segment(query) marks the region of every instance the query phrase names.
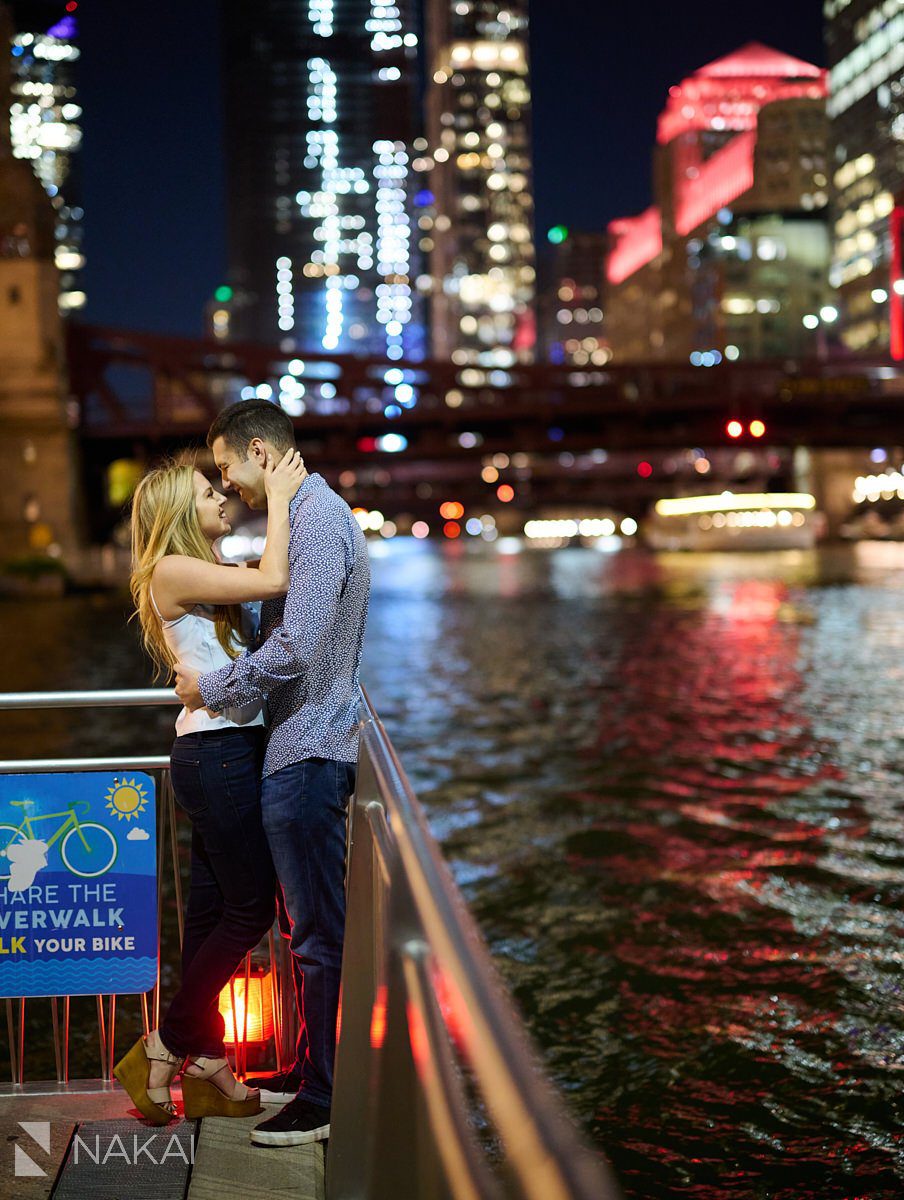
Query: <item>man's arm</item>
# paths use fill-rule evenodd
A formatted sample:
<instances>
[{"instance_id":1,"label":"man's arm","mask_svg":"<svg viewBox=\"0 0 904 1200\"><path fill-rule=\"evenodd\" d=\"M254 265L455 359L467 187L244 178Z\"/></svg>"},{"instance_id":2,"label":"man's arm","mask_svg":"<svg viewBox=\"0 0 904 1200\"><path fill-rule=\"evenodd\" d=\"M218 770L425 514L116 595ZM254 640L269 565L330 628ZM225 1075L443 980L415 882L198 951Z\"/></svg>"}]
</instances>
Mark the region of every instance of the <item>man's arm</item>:
<instances>
[{"instance_id":1,"label":"man's arm","mask_svg":"<svg viewBox=\"0 0 904 1200\"><path fill-rule=\"evenodd\" d=\"M344 540L340 529L319 527L312 537L309 523L305 530L293 531L290 553L290 579L282 623L274 629L258 650L243 655L228 666L200 676L197 685L205 706L216 711L245 704L302 675L334 627L338 605L347 577Z\"/></svg>"}]
</instances>

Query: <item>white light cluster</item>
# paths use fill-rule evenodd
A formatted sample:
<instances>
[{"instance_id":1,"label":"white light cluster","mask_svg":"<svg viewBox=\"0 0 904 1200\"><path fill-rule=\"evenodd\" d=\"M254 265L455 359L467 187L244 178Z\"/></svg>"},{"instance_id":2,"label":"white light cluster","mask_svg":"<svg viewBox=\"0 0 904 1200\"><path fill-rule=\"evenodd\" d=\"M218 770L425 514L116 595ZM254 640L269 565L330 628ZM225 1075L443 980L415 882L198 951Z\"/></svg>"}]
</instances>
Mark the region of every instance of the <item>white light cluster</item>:
<instances>
[{"instance_id":1,"label":"white light cluster","mask_svg":"<svg viewBox=\"0 0 904 1200\"><path fill-rule=\"evenodd\" d=\"M308 0L308 18L312 25L314 32L322 37L329 37L333 34L334 11L334 0Z\"/></svg>"},{"instance_id":2,"label":"white light cluster","mask_svg":"<svg viewBox=\"0 0 904 1200\"><path fill-rule=\"evenodd\" d=\"M365 24L366 30L372 34L371 43L371 51L382 52L400 48L404 43L399 7L395 4L386 4L371 0L371 15Z\"/></svg>"},{"instance_id":3,"label":"white light cluster","mask_svg":"<svg viewBox=\"0 0 904 1200\"><path fill-rule=\"evenodd\" d=\"M308 61L309 79L312 86L307 101L308 115L312 121L322 121L329 125L336 121L337 78L328 61L321 58L316 58Z\"/></svg>"},{"instance_id":4,"label":"white light cluster","mask_svg":"<svg viewBox=\"0 0 904 1200\"><path fill-rule=\"evenodd\" d=\"M412 318L409 199L410 166L406 143L382 139L372 142L373 166L360 157L355 167L342 165L349 160L339 124L341 105L347 101L341 68L322 55L307 60L308 86L304 166L315 174L315 186L295 194L298 214L315 223L311 236L316 247L305 264L296 268L308 280L319 280L324 309L319 339L324 350L336 351L347 337L356 340L381 332L386 340L386 352L391 359L403 358L403 331ZM361 22L375 53L398 51L418 45L417 36L403 33L403 14L398 2L370 0ZM308 0L309 20L323 37L333 33L335 0ZM402 56L385 58L375 73L377 83L395 83L403 78ZM354 114L341 108L345 120L354 119Z\"/></svg>"},{"instance_id":5,"label":"white light cluster","mask_svg":"<svg viewBox=\"0 0 904 1200\"><path fill-rule=\"evenodd\" d=\"M295 310L293 292L293 280L292 261L287 257L283 256L276 260L276 291L278 315L278 324L281 331L291 331L295 325Z\"/></svg>"},{"instance_id":6,"label":"white light cluster","mask_svg":"<svg viewBox=\"0 0 904 1200\"><path fill-rule=\"evenodd\" d=\"M464 70L497 71L501 70L523 74L527 74L527 53L524 44L513 39L509 39L501 43L493 41L473 41L456 43L450 49L447 62L443 64L446 69L458 71Z\"/></svg>"},{"instance_id":7,"label":"white light cluster","mask_svg":"<svg viewBox=\"0 0 904 1200\"><path fill-rule=\"evenodd\" d=\"M67 101L68 88L60 83L13 79L13 96L34 98L28 104L15 99L10 108L10 131L14 157L38 160L35 165L35 173L51 195L55 195L62 183L68 168L68 153L79 149L82 139L82 130L75 122L82 112L80 107ZM78 58L77 48L62 45L57 48L75 50L73 55L53 55L39 51L52 43L56 46L56 39L35 39L30 35L19 35L12 44L26 49L37 58ZM19 64L13 59L14 70Z\"/></svg>"},{"instance_id":8,"label":"white light cluster","mask_svg":"<svg viewBox=\"0 0 904 1200\"><path fill-rule=\"evenodd\" d=\"M611 537L618 531L625 536L632 536L637 530L637 523L631 518L625 518L617 528L615 521L609 518L586 518L581 520L573 519L529 520L524 527L524 535L530 539L565 539L579 536L588 538Z\"/></svg>"},{"instance_id":9,"label":"white light cluster","mask_svg":"<svg viewBox=\"0 0 904 1200\"><path fill-rule=\"evenodd\" d=\"M35 58L42 58L46 60L55 62L67 60L74 61L80 57L80 51L76 46L60 41L55 38L37 38L34 43L33 51Z\"/></svg>"},{"instance_id":10,"label":"white light cluster","mask_svg":"<svg viewBox=\"0 0 904 1200\"><path fill-rule=\"evenodd\" d=\"M718 495L712 495L663 499L656 502L655 511L661 517L677 517L705 513L723 513L764 509L789 509L812 510L816 507L815 497L807 493L735 493L727 490Z\"/></svg>"},{"instance_id":11,"label":"white light cluster","mask_svg":"<svg viewBox=\"0 0 904 1200\"><path fill-rule=\"evenodd\" d=\"M357 522L362 530L367 531L379 532L382 528L386 521L383 513L377 510L366 510L359 508L355 508L353 514Z\"/></svg>"},{"instance_id":12,"label":"white light cluster","mask_svg":"<svg viewBox=\"0 0 904 1200\"><path fill-rule=\"evenodd\" d=\"M767 510L722 513L718 512L711 516L703 515L698 518L697 524L702 531L706 532L712 529L733 528L802 528L807 521L803 512L793 512L783 509L778 512Z\"/></svg>"},{"instance_id":13,"label":"white light cluster","mask_svg":"<svg viewBox=\"0 0 904 1200\"><path fill-rule=\"evenodd\" d=\"M299 416L304 413L306 406L303 398L306 392L305 386L290 372L282 376L279 381L279 404L291 416Z\"/></svg>"},{"instance_id":14,"label":"white light cluster","mask_svg":"<svg viewBox=\"0 0 904 1200\"><path fill-rule=\"evenodd\" d=\"M404 143L381 140L375 143L373 149L377 159L374 169L376 186L377 242L377 269L385 281L377 286L377 321L384 326L389 358L402 357L402 337L405 325L410 322L412 313L411 287L409 281L410 259L410 222L406 203L409 172L409 159Z\"/></svg>"},{"instance_id":15,"label":"white light cluster","mask_svg":"<svg viewBox=\"0 0 904 1200\"><path fill-rule=\"evenodd\" d=\"M13 38L11 62L12 70L9 125L13 157L31 161L34 172L56 208L56 258L59 269L66 272L78 270L85 265L80 247L82 208L66 205L64 191L69 176L71 156L81 148L82 132L79 122L83 109L74 101L75 89L71 86L68 64L80 58L80 49L62 39L45 35L22 33ZM75 288L73 280L65 280L59 296L59 308L63 313L83 307L86 302L86 293Z\"/></svg>"},{"instance_id":16,"label":"white light cluster","mask_svg":"<svg viewBox=\"0 0 904 1200\"><path fill-rule=\"evenodd\" d=\"M881 499L888 500L898 497L904 500L904 474L900 471L894 470L878 475L861 476L856 479L852 497L853 501L858 504L867 501L875 503Z\"/></svg>"}]
</instances>

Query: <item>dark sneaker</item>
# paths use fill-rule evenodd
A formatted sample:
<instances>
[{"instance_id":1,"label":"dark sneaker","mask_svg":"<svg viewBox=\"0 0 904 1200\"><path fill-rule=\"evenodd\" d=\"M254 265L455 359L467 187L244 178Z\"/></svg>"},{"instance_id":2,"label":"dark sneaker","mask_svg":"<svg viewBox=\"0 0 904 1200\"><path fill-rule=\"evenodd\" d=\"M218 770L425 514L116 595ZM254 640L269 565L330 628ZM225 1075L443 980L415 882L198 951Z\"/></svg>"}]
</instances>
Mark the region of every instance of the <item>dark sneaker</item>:
<instances>
[{"instance_id":1,"label":"dark sneaker","mask_svg":"<svg viewBox=\"0 0 904 1200\"><path fill-rule=\"evenodd\" d=\"M271 1146L295 1146L328 1139L330 1132L330 1108L309 1102L298 1096L283 1107L280 1112L256 1126L251 1132L251 1141L255 1144Z\"/></svg>"},{"instance_id":2,"label":"dark sneaker","mask_svg":"<svg viewBox=\"0 0 904 1200\"><path fill-rule=\"evenodd\" d=\"M301 1083L300 1073L294 1068L285 1071L259 1076L250 1077L244 1080L247 1087L260 1089L261 1099L264 1103L271 1102L283 1102L287 1096L293 1096L297 1093Z\"/></svg>"}]
</instances>

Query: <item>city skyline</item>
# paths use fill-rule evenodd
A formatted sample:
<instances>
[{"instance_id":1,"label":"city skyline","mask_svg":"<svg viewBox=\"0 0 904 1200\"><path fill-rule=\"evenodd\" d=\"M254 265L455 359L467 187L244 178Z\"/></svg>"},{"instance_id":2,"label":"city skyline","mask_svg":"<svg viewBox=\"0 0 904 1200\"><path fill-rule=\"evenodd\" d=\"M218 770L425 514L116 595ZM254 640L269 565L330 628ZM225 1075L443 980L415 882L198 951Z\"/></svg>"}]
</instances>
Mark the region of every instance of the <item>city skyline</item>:
<instances>
[{"instance_id":1,"label":"city skyline","mask_svg":"<svg viewBox=\"0 0 904 1200\"><path fill-rule=\"evenodd\" d=\"M188 15L171 0L156 7L154 21L139 34L125 29L126 14L113 10L94 22L90 0L80 6L83 54L80 85L85 99L83 164L87 261L85 320L188 334L201 333L204 306L226 273L226 220L222 109L220 101L218 3L198 0ZM603 229L610 218L643 208L649 191L649 150L662 91L699 65L753 38L823 64L821 4L806 4L812 12L788 14L777 2L759 8L763 11L723 16L715 3L699 7L713 17L703 31L682 27L664 47L646 41L648 23L633 13L603 14L584 11L574 0L563 0L554 13L533 5L531 37L534 102L534 182L539 246L549 225L560 223L587 230ZM577 67L566 90L560 86L564 54L571 54ZM577 147L590 141L601 150L579 156ZM642 44L644 71L630 55ZM112 183L108 168L111 161L118 165ZM626 166L613 172L612 158Z\"/></svg>"}]
</instances>

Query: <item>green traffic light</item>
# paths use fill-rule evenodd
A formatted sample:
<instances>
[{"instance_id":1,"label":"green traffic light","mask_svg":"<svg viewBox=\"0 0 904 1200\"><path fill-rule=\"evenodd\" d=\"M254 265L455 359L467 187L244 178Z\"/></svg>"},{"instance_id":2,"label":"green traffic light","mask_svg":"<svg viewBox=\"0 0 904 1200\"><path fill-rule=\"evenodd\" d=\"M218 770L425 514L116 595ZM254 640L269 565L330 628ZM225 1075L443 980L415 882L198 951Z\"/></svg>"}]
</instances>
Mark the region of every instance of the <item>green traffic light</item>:
<instances>
[{"instance_id":1,"label":"green traffic light","mask_svg":"<svg viewBox=\"0 0 904 1200\"><path fill-rule=\"evenodd\" d=\"M234 294L233 290L230 286L224 285L216 288L214 295L215 300L221 303L227 303L232 299Z\"/></svg>"},{"instance_id":2,"label":"green traffic light","mask_svg":"<svg viewBox=\"0 0 904 1200\"><path fill-rule=\"evenodd\" d=\"M549 230L547 235L549 242L555 245L559 245L566 241L569 235L569 231L567 227L563 225L556 225Z\"/></svg>"}]
</instances>

